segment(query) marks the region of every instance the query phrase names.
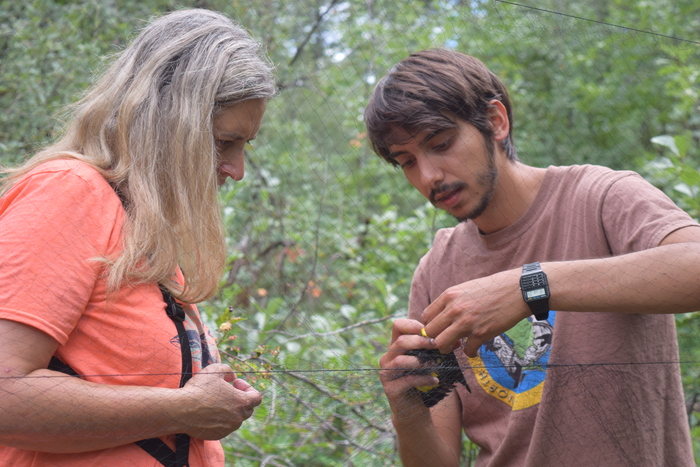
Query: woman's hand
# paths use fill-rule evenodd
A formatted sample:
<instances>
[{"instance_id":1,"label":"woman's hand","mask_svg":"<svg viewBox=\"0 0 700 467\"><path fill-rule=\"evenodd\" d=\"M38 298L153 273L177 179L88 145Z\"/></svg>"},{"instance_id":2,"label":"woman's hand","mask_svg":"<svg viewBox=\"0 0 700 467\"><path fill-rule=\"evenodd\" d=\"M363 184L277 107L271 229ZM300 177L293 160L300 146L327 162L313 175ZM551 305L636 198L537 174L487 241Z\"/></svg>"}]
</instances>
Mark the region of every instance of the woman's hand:
<instances>
[{"instance_id":1,"label":"woman's hand","mask_svg":"<svg viewBox=\"0 0 700 467\"><path fill-rule=\"evenodd\" d=\"M35 328L11 321L0 319L0 352L2 356L0 386L0 444L21 449L58 453L90 451L128 444L137 440L184 432L198 438L219 439L240 427L262 400L261 394L243 380L236 378L230 367L221 364L211 365L194 375L183 388L176 389L155 387L110 385L94 383L45 369L58 344L55 340Z\"/></svg>"},{"instance_id":2,"label":"woman's hand","mask_svg":"<svg viewBox=\"0 0 700 467\"><path fill-rule=\"evenodd\" d=\"M240 427L242 423L252 415L254 410L262 401L262 395L244 380L236 378L235 374L229 366L222 364L212 364L203 369L192 377L182 389L187 392L187 404L191 404L191 410L187 411L188 418L183 422L188 428L184 431L194 438L213 440L223 438Z\"/></svg>"},{"instance_id":3,"label":"woman's hand","mask_svg":"<svg viewBox=\"0 0 700 467\"><path fill-rule=\"evenodd\" d=\"M433 337L438 348L444 353L451 351L461 338L468 338L463 352L470 357L475 357L480 346L485 342L497 336L511 328L521 320L530 316L531 312L523 299L519 288L520 270L510 270L460 284L449 288L424 310L422 317L427 335Z\"/></svg>"}]
</instances>

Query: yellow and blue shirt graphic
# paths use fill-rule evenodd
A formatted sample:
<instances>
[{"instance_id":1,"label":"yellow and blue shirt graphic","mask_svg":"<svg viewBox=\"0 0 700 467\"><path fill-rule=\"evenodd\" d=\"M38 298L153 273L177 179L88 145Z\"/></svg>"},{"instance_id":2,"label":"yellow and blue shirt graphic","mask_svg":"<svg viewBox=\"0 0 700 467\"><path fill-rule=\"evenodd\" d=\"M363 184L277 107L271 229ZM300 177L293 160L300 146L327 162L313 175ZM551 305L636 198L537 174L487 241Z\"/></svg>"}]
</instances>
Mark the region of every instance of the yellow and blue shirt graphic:
<instances>
[{"instance_id":1,"label":"yellow and blue shirt graphic","mask_svg":"<svg viewBox=\"0 0 700 467\"><path fill-rule=\"evenodd\" d=\"M549 360L556 312L550 310L548 320L536 320L533 316L522 321L509 330L482 345L477 356L469 359L472 370L479 384L487 393L511 406L514 411L534 406L540 402Z\"/></svg>"}]
</instances>

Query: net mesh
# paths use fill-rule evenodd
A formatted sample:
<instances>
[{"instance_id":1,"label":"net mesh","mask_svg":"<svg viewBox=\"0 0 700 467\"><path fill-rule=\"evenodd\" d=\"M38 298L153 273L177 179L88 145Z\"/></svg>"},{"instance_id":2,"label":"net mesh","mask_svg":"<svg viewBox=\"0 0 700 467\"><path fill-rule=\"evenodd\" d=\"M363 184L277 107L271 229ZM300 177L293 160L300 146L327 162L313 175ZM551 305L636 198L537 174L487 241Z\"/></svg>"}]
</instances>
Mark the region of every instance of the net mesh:
<instances>
[{"instance_id":1,"label":"net mesh","mask_svg":"<svg viewBox=\"0 0 700 467\"><path fill-rule=\"evenodd\" d=\"M698 6L691 2L538 2L537 6L498 1L285 1L200 2L241 22L264 44L277 68L279 95L269 102L263 126L248 156L244 182L224 186L221 195L230 257L218 294L199 308L216 339L224 362L264 394L264 402L240 428L223 440L228 466L400 465L391 411L378 378L378 361L391 340L391 322L407 315L411 277L420 258L428 251L439 228L455 226L454 220L425 201L400 173L371 153L362 119L363 110L378 79L409 53L429 47L444 47L478 57L505 82L514 104L514 138L520 160L533 166L595 164L640 172L697 221L700 207L698 165ZM120 8L107 2L22 6L1 2L0 63L0 159L13 164L53 135L51 114L85 88L103 56L126 44L129 31L148 15L172 7L169 2L125 2ZM551 365L547 381L563 386L600 418L597 425L579 425L574 405L561 403L557 412L542 415L560 420L545 435L555 443L557 436L578 430L579 436L638 437L638 449L658 435L655 418L664 407L652 409L648 419L632 420L622 429L610 421L624 419L640 404L658 404L672 388L650 367L681 368L688 418L696 452L700 444L699 315L676 315L680 359L619 361L616 354L583 355L582 362ZM547 329L528 320L529 330L495 339L478 361L459 358L463 366L473 368L472 390L505 391L493 416L521 408L504 402L539 364L527 351ZM629 371L639 375L639 384L655 385L660 398L642 401L613 382ZM480 447L462 434L462 465L475 465ZM480 369L492 366L504 371L504 380L479 383ZM615 403L602 403L596 389L583 383L596 380L615 395ZM614 465L632 465L634 443L625 442ZM550 446L538 446L549 454L546 465L565 465ZM567 465L592 465L592 458ZM507 377L515 387L502 388Z\"/></svg>"}]
</instances>

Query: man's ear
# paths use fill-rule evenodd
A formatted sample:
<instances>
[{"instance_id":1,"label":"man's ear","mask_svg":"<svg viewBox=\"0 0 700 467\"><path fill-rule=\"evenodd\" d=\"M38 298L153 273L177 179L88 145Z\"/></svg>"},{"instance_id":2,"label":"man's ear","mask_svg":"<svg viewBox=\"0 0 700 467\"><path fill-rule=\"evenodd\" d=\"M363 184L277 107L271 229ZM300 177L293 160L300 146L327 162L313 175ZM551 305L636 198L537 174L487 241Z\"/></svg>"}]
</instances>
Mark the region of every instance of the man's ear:
<instances>
[{"instance_id":1,"label":"man's ear","mask_svg":"<svg viewBox=\"0 0 700 467\"><path fill-rule=\"evenodd\" d=\"M487 111L487 115L490 121L495 141L503 141L508 137L510 129L510 124L505 106L499 101L494 99L489 102L489 107Z\"/></svg>"}]
</instances>

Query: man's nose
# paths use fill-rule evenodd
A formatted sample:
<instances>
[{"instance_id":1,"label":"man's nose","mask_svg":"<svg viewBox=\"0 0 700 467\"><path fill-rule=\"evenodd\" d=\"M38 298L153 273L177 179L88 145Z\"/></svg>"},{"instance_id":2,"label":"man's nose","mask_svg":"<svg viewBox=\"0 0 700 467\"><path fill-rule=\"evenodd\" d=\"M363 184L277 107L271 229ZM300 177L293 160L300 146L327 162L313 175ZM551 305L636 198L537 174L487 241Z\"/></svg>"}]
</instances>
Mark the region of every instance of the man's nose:
<instances>
[{"instance_id":1,"label":"man's nose","mask_svg":"<svg viewBox=\"0 0 700 467\"><path fill-rule=\"evenodd\" d=\"M444 174L442 169L437 165L429 158L423 158L423 160L418 162L421 178L424 184L429 187L432 188L439 185L444 179Z\"/></svg>"}]
</instances>

